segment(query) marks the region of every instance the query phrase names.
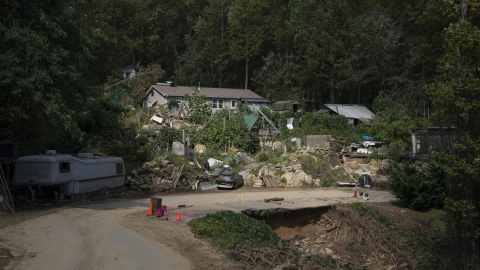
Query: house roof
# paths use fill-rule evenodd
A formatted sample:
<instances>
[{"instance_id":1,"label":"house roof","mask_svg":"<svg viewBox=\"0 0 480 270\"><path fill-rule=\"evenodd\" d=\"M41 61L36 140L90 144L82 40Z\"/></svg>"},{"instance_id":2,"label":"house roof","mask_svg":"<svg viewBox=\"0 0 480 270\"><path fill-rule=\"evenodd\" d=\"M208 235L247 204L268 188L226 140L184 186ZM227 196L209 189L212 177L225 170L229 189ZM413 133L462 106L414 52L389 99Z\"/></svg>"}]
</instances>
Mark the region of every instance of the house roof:
<instances>
[{"instance_id":1,"label":"house roof","mask_svg":"<svg viewBox=\"0 0 480 270\"><path fill-rule=\"evenodd\" d=\"M260 101L269 102L269 100L262 97L250 90L246 89L219 88L200 87L200 94L208 98L231 98L252 101ZM146 94L145 97L152 91L155 90L161 94L165 96L175 96L182 97L186 94L192 95L193 91L192 87L186 86L181 86L159 85L158 84L152 86Z\"/></svg>"},{"instance_id":2,"label":"house roof","mask_svg":"<svg viewBox=\"0 0 480 270\"><path fill-rule=\"evenodd\" d=\"M296 100L286 100L284 101L279 101L272 104L272 109L275 111L283 111L290 110L290 105L293 104L301 104Z\"/></svg>"},{"instance_id":3,"label":"house roof","mask_svg":"<svg viewBox=\"0 0 480 270\"><path fill-rule=\"evenodd\" d=\"M375 116L371 111L364 106L360 105L348 104L325 104L329 109L337 113L346 117L346 118L361 119L373 119Z\"/></svg>"}]
</instances>

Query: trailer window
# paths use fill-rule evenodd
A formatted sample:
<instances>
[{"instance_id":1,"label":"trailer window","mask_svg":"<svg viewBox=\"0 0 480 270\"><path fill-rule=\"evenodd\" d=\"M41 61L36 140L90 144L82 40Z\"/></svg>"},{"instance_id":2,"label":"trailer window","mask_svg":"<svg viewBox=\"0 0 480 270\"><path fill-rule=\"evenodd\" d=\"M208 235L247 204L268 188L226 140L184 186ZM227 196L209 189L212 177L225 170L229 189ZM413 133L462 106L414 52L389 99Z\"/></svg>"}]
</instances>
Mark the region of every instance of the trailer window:
<instances>
[{"instance_id":1,"label":"trailer window","mask_svg":"<svg viewBox=\"0 0 480 270\"><path fill-rule=\"evenodd\" d=\"M70 163L68 162L61 162L60 164L59 162L59 167L60 173L63 173L70 172Z\"/></svg>"},{"instance_id":2,"label":"trailer window","mask_svg":"<svg viewBox=\"0 0 480 270\"><path fill-rule=\"evenodd\" d=\"M123 163L116 163L116 173L119 174L123 174Z\"/></svg>"}]
</instances>

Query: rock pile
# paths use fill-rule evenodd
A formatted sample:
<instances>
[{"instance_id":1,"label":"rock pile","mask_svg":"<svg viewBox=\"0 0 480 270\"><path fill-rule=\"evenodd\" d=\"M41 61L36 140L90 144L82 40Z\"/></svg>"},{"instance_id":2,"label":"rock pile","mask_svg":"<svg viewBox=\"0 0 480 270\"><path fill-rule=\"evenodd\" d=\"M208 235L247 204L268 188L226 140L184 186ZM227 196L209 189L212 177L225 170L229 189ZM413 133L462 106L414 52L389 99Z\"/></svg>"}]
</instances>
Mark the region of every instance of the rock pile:
<instances>
[{"instance_id":1,"label":"rock pile","mask_svg":"<svg viewBox=\"0 0 480 270\"><path fill-rule=\"evenodd\" d=\"M173 180L178 172L179 168L174 165L169 163L168 156L163 156L153 161L144 163L142 166L132 170L132 176L127 177L125 184L130 190L134 190L140 192L161 192L174 190L172 179ZM190 186L190 184L182 174L176 186L175 190L182 190Z\"/></svg>"},{"instance_id":2,"label":"rock pile","mask_svg":"<svg viewBox=\"0 0 480 270\"><path fill-rule=\"evenodd\" d=\"M276 180L278 185L287 187L292 188L304 186L303 185L304 182L311 183L312 177L303 171L301 163L290 163L288 164L275 164L264 166L259 172L263 175L271 175ZM286 182L279 181L283 178L286 179Z\"/></svg>"},{"instance_id":3,"label":"rock pile","mask_svg":"<svg viewBox=\"0 0 480 270\"><path fill-rule=\"evenodd\" d=\"M325 147L321 147L317 146L313 147L307 146L303 146L302 149L300 149L296 151L296 155L300 155L315 154L322 154L324 155L329 153L330 152L330 148L329 146Z\"/></svg>"}]
</instances>

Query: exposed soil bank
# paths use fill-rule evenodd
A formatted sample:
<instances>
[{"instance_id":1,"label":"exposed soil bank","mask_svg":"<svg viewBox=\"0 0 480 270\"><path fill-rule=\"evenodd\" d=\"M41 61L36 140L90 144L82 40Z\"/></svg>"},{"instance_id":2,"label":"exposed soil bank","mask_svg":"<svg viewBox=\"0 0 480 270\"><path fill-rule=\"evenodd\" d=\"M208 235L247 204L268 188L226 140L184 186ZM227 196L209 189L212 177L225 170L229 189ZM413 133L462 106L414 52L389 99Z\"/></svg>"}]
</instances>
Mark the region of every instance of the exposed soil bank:
<instances>
[{"instance_id":1,"label":"exposed soil bank","mask_svg":"<svg viewBox=\"0 0 480 270\"><path fill-rule=\"evenodd\" d=\"M318 231L318 222L325 216L332 220L336 219L336 212L334 206L322 206L318 207L303 208L296 210L291 210L283 208L260 210L254 210L250 209L242 211L242 213L258 220L263 220L283 239L288 241L293 240L302 239Z\"/></svg>"},{"instance_id":2,"label":"exposed soil bank","mask_svg":"<svg viewBox=\"0 0 480 270\"><path fill-rule=\"evenodd\" d=\"M329 206L294 209L245 210L241 213L260 220L264 220L282 239L290 242L290 246L305 256L303 265L308 266L308 256L317 254L326 259L332 259L342 264L352 264L359 268L367 267L371 269L410 269L411 262L407 253L399 248L399 246L391 241L392 237L397 238L400 231L388 229L382 225L375 224L371 221L378 222L377 216L373 216L369 219L359 215L356 210L349 207Z\"/></svg>"}]
</instances>

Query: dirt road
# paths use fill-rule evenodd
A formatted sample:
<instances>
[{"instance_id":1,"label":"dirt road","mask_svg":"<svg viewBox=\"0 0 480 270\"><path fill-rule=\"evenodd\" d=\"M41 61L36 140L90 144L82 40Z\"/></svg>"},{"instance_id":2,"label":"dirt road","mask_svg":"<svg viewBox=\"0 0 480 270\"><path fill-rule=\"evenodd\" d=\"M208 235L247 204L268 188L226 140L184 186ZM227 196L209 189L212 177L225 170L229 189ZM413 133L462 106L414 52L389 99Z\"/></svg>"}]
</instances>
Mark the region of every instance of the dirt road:
<instances>
[{"instance_id":1,"label":"dirt road","mask_svg":"<svg viewBox=\"0 0 480 270\"><path fill-rule=\"evenodd\" d=\"M0 230L0 246L9 250L15 258L5 269L125 269L219 269L232 268L222 254L203 241L196 238L185 224L185 220L223 209L238 211L249 208L270 208L281 207L292 208L354 201L352 189L274 190L245 188L235 191L226 190L220 191L215 190L181 194L162 194L163 204L168 206L167 216L176 217L179 210L182 212L183 222L171 221L163 221L145 216L149 203L149 198L124 200L84 206L65 210L19 223ZM389 201L394 199L387 191L371 190L370 195L373 201ZM287 202L282 205L263 203L262 199L270 197L284 197ZM184 209L175 209L179 203L193 206ZM241 203L240 193L245 203Z\"/></svg>"}]
</instances>

